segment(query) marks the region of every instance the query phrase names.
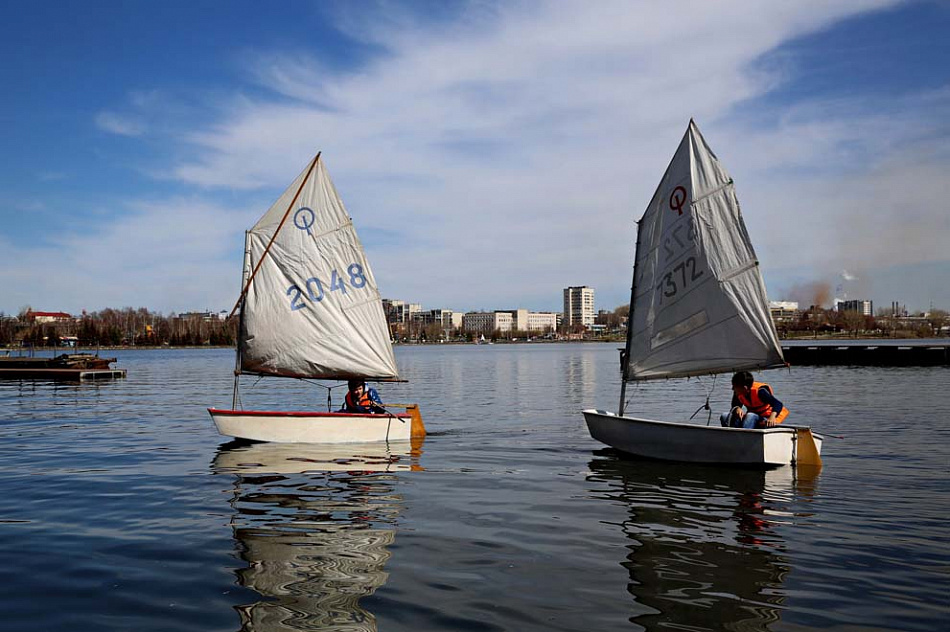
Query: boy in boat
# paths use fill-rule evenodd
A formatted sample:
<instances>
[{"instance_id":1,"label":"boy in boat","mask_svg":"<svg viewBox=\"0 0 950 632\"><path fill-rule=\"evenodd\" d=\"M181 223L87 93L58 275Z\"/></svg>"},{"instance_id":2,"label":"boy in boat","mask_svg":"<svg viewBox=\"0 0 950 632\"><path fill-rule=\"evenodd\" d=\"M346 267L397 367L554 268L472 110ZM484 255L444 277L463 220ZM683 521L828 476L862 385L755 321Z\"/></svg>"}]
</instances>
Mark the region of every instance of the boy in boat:
<instances>
[{"instance_id":1,"label":"boy in boat","mask_svg":"<svg viewBox=\"0 0 950 632\"><path fill-rule=\"evenodd\" d=\"M341 412L366 414L383 414L386 412L376 390L372 388L367 388L363 379L357 378L348 380L348 391L345 397L345 401Z\"/></svg>"},{"instance_id":2,"label":"boy in boat","mask_svg":"<svg viewBox=\"0 0 950 632\"><path fill-rule=\"evenodd\" d=\"M752 374L747 371L739 371L732 377L732 386L733 394L730 411L720 416L721 426L747 429L771 427L780 423L787 417L789 410L774 396L771 386L765 383L755 382ZM745 414L741 407L745 407Z\"/></svg>"}]
</instances>

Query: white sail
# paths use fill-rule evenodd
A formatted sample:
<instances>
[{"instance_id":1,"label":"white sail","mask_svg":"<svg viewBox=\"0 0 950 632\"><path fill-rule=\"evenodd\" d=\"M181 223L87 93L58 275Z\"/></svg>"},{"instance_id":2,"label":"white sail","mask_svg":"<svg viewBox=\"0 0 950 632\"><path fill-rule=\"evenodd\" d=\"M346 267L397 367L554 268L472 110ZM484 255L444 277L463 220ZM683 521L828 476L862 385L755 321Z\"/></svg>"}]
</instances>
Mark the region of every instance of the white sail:
<instances>
[{"instance_id":1,"label":"white sail","mask_svg":"<svg viewBox=\"0 0 950 632\"><path fill-rule=\"evenodd\" d=\"M778 338L770 316L764 283L740 211L732 180L707 145L693 120L639 223L624 378L628 381L718 373L778 366L784 363Z\"/></svg>"},{"instance_id":2,"label":"white sail","mask_svg":"<svg viewBox=\"0 0 950 632\"><path fill-rule=\"evenodd\" d=\"M284 376L334 379L352 377L392 379L398 376L387 323L375 279L351 220L319 156L295 180L247 234L251 279L244 298L240 341L241 367L242 372Z\"/></svg>"}]
</instances>

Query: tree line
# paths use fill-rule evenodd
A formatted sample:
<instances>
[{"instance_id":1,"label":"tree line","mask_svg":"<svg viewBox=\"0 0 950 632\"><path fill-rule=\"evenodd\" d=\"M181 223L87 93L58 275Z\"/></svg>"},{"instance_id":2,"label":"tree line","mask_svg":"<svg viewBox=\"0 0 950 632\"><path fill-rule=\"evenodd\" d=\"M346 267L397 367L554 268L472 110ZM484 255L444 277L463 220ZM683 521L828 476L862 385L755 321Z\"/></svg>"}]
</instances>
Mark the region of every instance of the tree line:
<instances>
[{"instance_id":1,"label":"tree line","mask_svg":"<svg viewBox=\"0 0 950 632\"><path fill-rule=\"evenodd\" d=\"M929 338L942 336L945 328L950 326L950 318L946 311L937 309L911 316L900 316L891 314L885 309L878 310L875 316L861 314L855 311L840 311L813 307L799 313L796 318L775 322L780 337L785 338L816 337L821 335L832 336L901 338Z\"/></svg>"},{"instance_id":2,"label":"tree line","mask_svg":"<svg viewBox=\"0 0 950 632\"><path fill-rule=\"evenodd\" d=\"M170 314L154 313L145 308L104 309L100 311L43 323L30 308L26 307L14 316L0 312L0 347L62 347L74 344L81 347L108 346L233 346L237 338L238 318L223 319L209 313ZM775 322L781 338L809 337L823 335L845 335L857 337L925 338L939 336L950 324L947 311L936 309L924 314L906 317L893 316L880 309L876 316L866 316L853 312L842 312L813 307L797 314L795 318ZM601 312L597 322L607 326L608 332L615 332L625 325L629 310L625 304L610 312ZM434 342L444 335L440 325L427 325L411 332L393 331L394 338L399 339L403 337ZM493 332L492 338L521 338L538 334L534 332ZM456 336L472 340L479 334L468 332L456 332ZM563 328L563 333L576 333Z\"/></svg>"},{"instance_id":3,"label":"tree line","mask_svg":"<svg viewBox=\"0 0 950 632\"><path fill-rule=\"evenodd\" d=\"M105 309L76 317L60 318L47 323L27 306L15 316L0 312L0 346L58 347L71 346L89 347L102 346L196 346L207 345L218 346L235 345L238 318L222 319L211 313L172 314L167 315L151 312L145 308Z\"/></svg>"},{"instance_id":4,"label":"tree line","mask_svg":"<svg viewBox=\"0 0 950 632\"><path fill-rule=\"evenodd\" d=\"M943 336L950 325L950 314L944 310L936 309L911 315L895 315L885 308L878 310L874 316L864 315L854 311L841 311L814 306L808 309L799 311L792 318L776 320L775 325L781 338L795 338L828 336L907 338L930 338ZM602 312L598 317L598 322L607 325L610 331L625 325L629 312L629 305L623 305L610 312Z\"/></svg>"}]
</instances>

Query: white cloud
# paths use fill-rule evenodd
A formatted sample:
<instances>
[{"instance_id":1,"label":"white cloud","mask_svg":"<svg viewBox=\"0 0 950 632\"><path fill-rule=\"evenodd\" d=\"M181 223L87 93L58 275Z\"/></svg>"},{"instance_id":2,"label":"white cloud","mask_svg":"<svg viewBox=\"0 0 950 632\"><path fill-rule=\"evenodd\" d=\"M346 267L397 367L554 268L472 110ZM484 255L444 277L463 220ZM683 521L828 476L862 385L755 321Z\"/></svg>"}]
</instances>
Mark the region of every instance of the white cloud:
<instances>
[{"instance_id":1,"label":"white cloud","mask_svg":"<svg viewBox=\"0 0 950 632\"><path fill-rule=\"evenodd\" d=\"M162 175L201 189L206 200L214 200L217 190L280 192L319 149L364 240L384 295L424 303L426 307L560 309L561 288L582 283L597 288L598 306L611 308L628 300L635 220L645 206L692 116L737 182L739 197L766 272L789 276L808 262L814 274L869 267L863 256L885 226L915 245L894 256L894 264L933 259L922 251L947 240L950 230L934 211L946 189L930 180L946 170L947 155L923 151L948 117L948 98L940 94L910 96L900 103L868 104L862 100L811 103L750 117L736 117L739 106L767 93L784 79L782 67L763 68L755 62L782 43L827 27L840 19L894 4L887 0L848 3L675 2L658 4L634 2L471 4L459 19L425 22L408 13L364 11L345 5L341 25L382 53L357 70L337 71L306 52L257 51L245 57L255 90L224 93L211 124L193 126ZM252 216L240 224L211 201L188 222L205 237L192 239L179 232L176 257L152 257L138 273L158 288L169 277L168 291L142 294L160 306L229 308L241 262L218 241L235 251ZM71 246L90 254L99 246L128 247L113 228L100 235L72 238ZM161 212L185 221L178 200L158 208L142 204L134 227L141 231ZM98 124L115 133L145 131L131 120L103 112ZM141 92L130 97L135 112L154 112L155 93ZM117 285L134 283L133 273L90 269ZM917 228L900 220L894 209L902 203L919 211ZM399 242L373 243L373 235L398 236ZM148 238L136 251L169 243ZM167 302L178 287L195 289ZM210 278L188 279L199 268ZM130 295L118 289L102 298Z\"/></svg>"},{"instance_id":2,"label":"white cloud","mask_svg":"<svg viewBox=\"0 0 950 632\"><path fill-rule=\"evenodd\" d=\"M0 286L5 287L3 301L9 312L29 303L38 309L78 311L93 311L108 307L145 307L157 311L184 311L207 308L220 309L236 295L238 274L231 262L240 252L242 227L253 215L198 200L181 198L158 202L138 202L129 205L116 220L89 233L69 233L53 236L49 246L36 248L0 240L0 248L5 254L0 266Z\"/></svg>"},{"instance_id":3,"label":"white cloud","mask_svg":"<svg viewBox=\"0 0 950 632\"><path fill-rule=\"evenodd\" d=\"M354 74L332 74L315 58L267 54L250 69L256 81L292 101L242 98L231 103L220 123L190 135L199 157L176 166L176 176L195 185L235 187L284 186L317 149L323 149L327 165L358 225L406 235L405 245L369 252L384 292L436 307L517 306L559 308L560 288L573 283L597 287L604 307L626 301L635 220L653 190L690 117L695 116L715 149L720 140L744 152L737 168L824 168L860 135L869 149L880 149L887 139L874 143L859 127L876 128L875 116L846 120L841 108L794 112L778 128L762 131L727 121L733 107L770 89L780 78L755 67L753 62L780 43L828 25L840 17L889 4L875 1L843 7L817 3L782 5L689 2L659 5L600 2L596 9L577 3L530 4L470 11L461 21L431 26L400 14L385 22L361 22L350 15L349 34L365 37L388 53ZM800 234L801 222L769 213L766 217ZM793 178L770 175L769 184L794 188ZM799 260L790 256L770 261L780 267ZM755 199L756 185L744 182L739 186ZM814 214L828 208L827 198L815 201ZM870 170L853 178L877 178ZM890 140L907 132L893 128Z\"/></svg>"},{"instance_id":4,"label":"white cloud","mask_svg":"<svg viewBox=\"0 0 950 632\"><path fill-rule=\"evenodd\" d=\"M771 275L780 290L801 281L833 282L843 268L862 278L861 286L878 302L904 301L923 309L930 299L950 304L950 287L929 295L883 279L897 278L890 268L925 264L926 274L933 278L950 273L950 261L944 244L950 243L950 215L946 207L950 186L942 175L950 166L947 117L950 112L950 89L899 98L811 104L807 110L788 113L776 128L754 134L740 126L725 129L721 155L737 177L737 189L743 204L743 213L767 275Z\"/></svg>"},{"instance_id":5,"label":"white cloud","mask_svg":"<svg viewBox=\"0 0 950 632\"><path fill-rule=\"evenodd\" d=\"M112 112L104 111L96 115L95 121L97 126L104 131L114 134L124 136L135 137L143 135L147 129L142 121L130 116L125 116Z\"/></svg>"}]
</instances>

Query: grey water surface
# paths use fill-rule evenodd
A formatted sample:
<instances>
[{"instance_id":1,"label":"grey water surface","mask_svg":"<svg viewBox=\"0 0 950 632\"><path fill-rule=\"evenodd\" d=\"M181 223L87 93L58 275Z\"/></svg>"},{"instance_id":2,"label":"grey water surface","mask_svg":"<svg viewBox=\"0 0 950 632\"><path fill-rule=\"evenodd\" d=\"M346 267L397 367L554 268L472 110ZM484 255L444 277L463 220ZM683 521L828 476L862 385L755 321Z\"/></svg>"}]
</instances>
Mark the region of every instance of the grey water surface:
<instances>
[{"instance_id":1,"label":"grey water surface","mask_svg":"<svg viewBox=\"0 0 950 632\"><path fill-rule=\"evenodd\" d=\"M823 451L825 466L817 477L798 477L790 467L766 472L628 460L590 439L580 410L587 407L616 410L619 396L618 352L610 343L397 347L397 361L408 384L378 386L385 401L419 401L430 434L420 448L365 446L351 451L236 443L217 435L205 407L231 407L233 352L224 349L115 351L128 379L101 383L0 382L0 630L385 630L939 630L950 620L950 420L946 411L950 368L811 367L762 373L792 412L789 423L807 423L828 436ZM711 394L712 424L729 403L728 376L630 386L629 412L650 418L688 419ZM246 408L326 409L327 390L304 381L244 379L241 397ZM702 409L692 421L705 424L709 414ZM342 388L331 393L338 406Z\"/></svg>"}]
</instances>

